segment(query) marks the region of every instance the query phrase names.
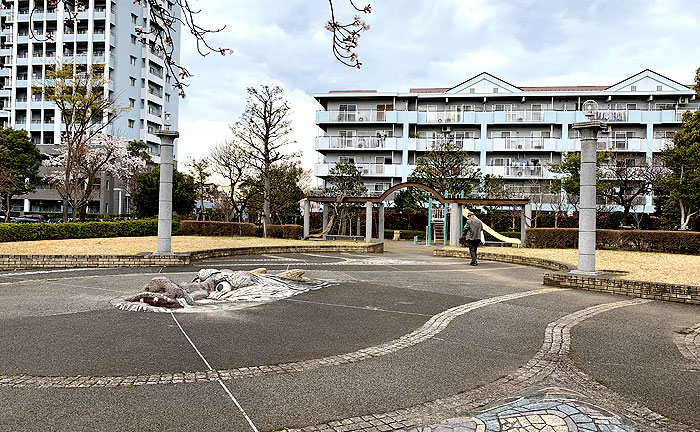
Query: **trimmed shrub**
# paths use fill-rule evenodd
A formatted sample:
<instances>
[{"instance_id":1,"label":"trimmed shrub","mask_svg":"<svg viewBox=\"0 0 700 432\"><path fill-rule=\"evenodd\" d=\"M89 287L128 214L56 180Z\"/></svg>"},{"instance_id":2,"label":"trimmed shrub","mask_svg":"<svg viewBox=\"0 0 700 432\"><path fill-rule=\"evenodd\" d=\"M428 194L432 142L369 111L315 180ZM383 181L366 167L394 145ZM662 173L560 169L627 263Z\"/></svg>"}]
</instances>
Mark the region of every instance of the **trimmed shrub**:
<instances>
[{"instance_id":1,"label":"trimmed shrub","mask_svg":"<svg viewBox=\"0 0 700 432\"><path fill-rule=\"evenodd\" d=\"M620 249L653 252L700 254L700 232L686 231L630 230L616 230L598 229L596 236L596 247L602 249ZM531 228L526 231L526 247L539 248L578 248L578 229Z\"/></svg>"},{"instance_id":2,"label":"trimmed shrub","mask_svg":"<svg viewBox=\"0 0 700 432\"><path fill-rule=\"evenodd\" d=\"M299 225L289 224L283 225L269 225L267 228L268 237L276 238L291 239L301 239L303 235L303 227ZM259 231L261 236L262 236L263 231L262 227L259 227Z\"/></svg>"},{"instance_id":3,"label":"trimmed shrub","mask_svg":"<svg viewBox=\"0 0 700 432\"><path fill-rule=\"evenodd\" d=\"M248 236L253 237L257 235L257 225L250 223L227 222L205 221L198 221L184 220L180 222L180 229L178 234L184 236L190 235L201 236Z\"/></svg>"},{"instance_id":4,"label":"trimmed shrub","mask_svg":"<svg viewBox=\"0 0 700 432\"><path fill-rule=\"evenodd\" d=\"M45 223L0 223L0 242L49 240L62 239L98 238L115 237L136 237L157 235L157 220L134 220L130 221L104 222L77 222L49 224ZM178 224L173 222L173 234L178 232Z\"/></svg>"}]
</instances>

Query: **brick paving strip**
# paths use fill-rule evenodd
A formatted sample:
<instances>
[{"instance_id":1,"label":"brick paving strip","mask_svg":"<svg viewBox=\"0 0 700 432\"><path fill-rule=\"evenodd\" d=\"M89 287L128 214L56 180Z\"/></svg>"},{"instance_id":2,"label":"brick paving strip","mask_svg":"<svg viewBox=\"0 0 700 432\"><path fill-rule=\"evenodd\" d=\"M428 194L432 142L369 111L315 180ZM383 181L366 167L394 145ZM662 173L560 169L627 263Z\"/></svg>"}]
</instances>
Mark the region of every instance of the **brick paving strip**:
<instances>
[{"instance_id":1,"label":"brick paving strip","mask_svg":"<svg viewBox=\"0 0 700 432\"><path fill-rule=\"evenodd\" d=\"M697 367L700 367L700 322L692 327L676 333L674 336L674 341L679 350L682 355Z\"/></svg>"},{"instance_id":2,"label":"brick paving strip","mask_svg":"<svg viewBox=\"0 0 700 432\"><path fill-rule=\"evenodd\" d=\"M600 403L624 413L628 420L658 432L683 432L696 430L666 418L619 395L593 380L575 366L570 360L571 328L589 318L618 308L644 304L653 300L634 299L593 306L565 316L549 324L545 331L543 344L535 356L512 375L507 376L485 386L440 399L389 412L359 416L301 428L285 428L277 432L300 432L379 431L408 430L429 432L444 429L428 426L470 411L481 410L489 404L496 404L530 388L539 383L544 383L565 389L569 392L584 395ZM456 430L469 431L465 428Z\"/></svg>"},{"instance_id":3,"label":"brick paving strip","mask_svg":"<svg viewBox=\"0 0 700 432\"><path fill-rule=\"evenodd\" d=\"M244 367L231 369L123 376L46 376L24 375L0 375L0 386L18 388L43 388L47 387L70 388L134 386L161 384L177 384L199 382L211 382L219 379L225 380L308 371L328 367L354 363L395 353L401 350L414 346L435 336L444 330L452 320L466 313L487 306L529 296L563 291L559 288L543 288L534 290L489 298L451 308L431 317L424 325L412 332L386 343L348 353L308 360L271 365Z\"/></svg>"}]
</instances>

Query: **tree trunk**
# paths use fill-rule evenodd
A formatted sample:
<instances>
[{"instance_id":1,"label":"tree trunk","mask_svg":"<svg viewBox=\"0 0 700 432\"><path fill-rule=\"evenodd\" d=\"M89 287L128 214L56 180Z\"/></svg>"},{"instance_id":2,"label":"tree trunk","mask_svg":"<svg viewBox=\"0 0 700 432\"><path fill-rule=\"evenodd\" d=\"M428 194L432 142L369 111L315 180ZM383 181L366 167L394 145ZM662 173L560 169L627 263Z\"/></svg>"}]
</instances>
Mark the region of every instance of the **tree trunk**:
<instances>
[{"instance_id":1,"label":"tree trunk","mask_svg":"<svg viewBox=\"0 0 700 432\"><path fill-rule=\"evenodd\" d=\"M10 221L11 205L10 207L11 201L11 196L7 194L6 198L5 217L5 223L7 223Z\"/></svg>"},{"instance_id":2,"label":"tree trunk","mask_svg":"<svg viewBox=\"0 0 700 432\"><path fill-rule=\"evenodd\" d=\"M622 223L623 226L629 226L628 222L629 220L630 213L630 209L631 205L628 204L628 205L623 206L623 210Z\"/></svg>"},{"instance_id":3,"label":"tree trunk","mask_svg":"<svg viewBox=\"0 0 700 432\"><path fill-rule=\"evenodd\" d=\"M267 226L271 224L270 213L270 191L271 187L270 185L269 170L268 168L264 174L264 191L263 214L263 227L264 237L267 237Z\"/></svg>"},{"instance_id":4,"label":"tree trunk","mask_svg":"<svg viewBox=\"0 0 700 432\"><path fill-rule=\"evenodd\" d=\"M63 199L62 206L63 213L62 218L63 223L68 222L68 201L67 199Z\"/></svg>"}]
</instances>

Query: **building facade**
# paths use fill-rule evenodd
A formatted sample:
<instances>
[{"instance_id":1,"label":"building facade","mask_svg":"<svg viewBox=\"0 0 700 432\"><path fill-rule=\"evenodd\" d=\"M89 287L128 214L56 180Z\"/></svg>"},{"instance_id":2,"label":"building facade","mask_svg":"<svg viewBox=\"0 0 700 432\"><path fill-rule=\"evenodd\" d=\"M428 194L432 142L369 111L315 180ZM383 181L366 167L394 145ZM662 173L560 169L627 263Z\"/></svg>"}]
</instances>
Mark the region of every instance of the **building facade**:
<instances>
[{"instance_id":1,"label":"building facade","mask_svg":"<svg viewBox=\"0 0 700 432\"><path fill-rule=\"evenodd\" d=\"M148 7L131 1L103 0L89 0L86 8L77 11L76 19L71 21L62 1L55 8L45 0L2 0L0 14L0 125L17 129L25 129L44 155L56 152L61 141L61 114L53 103L32 92L32 85L42 85L48 67L56 62L82 64L102 64L109 83L105 89L118 106L130 108L110 125L105 132L126 137L128 141L139 140L147 143L155 163L159 162L159 139L154 133L163 126L163 112L172 113L172 127L177 129L178 111L178 96L171 86L171 78L167 72L162 54L154 50L150 34L138 35L134 29L139 26L146 30L151 29ZM98 193L88 208L89 213L115 214L126 213L128 202L125 189L107 175L101 175ZM62 212L62 204L59 195L43 183L34 194L20 197L13 209L28 212ZM175 49L173 60L179 63L179 45L180 29L176 26L174 35ZM173 14L179 13L178 8L171 2L166 2Z\"/></svg>"},{"instance_id":2,"label":"building facade","mask_svg":"<svg viewBox=\"0 0 700 432\"><path fill-rule=\"evenodd\" d=\"M616 84L607 86L566 86L518 87L485 72L451 88L412 88L406 93L380 92L369 90L332 91L314 96L323 109L316 113L316 124L324 133L316 139L315 148L320 154L320 162L315 165L314 174L323 180L337 162L353 162L359 167L369 192L380 192L395 184L406 181L415 167L416 161L437 143L448 141L456 143L472 155L482 174L501 176L506 179L508 187L518 195L527 196L548 191L548 183L555 176L547 169L548 163L560 162L563 153L580 150L580 142L572 124L587 120L580 108L585 101L595 100L600 108L594 116L609 126L600 136L599 147L623 155L630 163L639 164L650 160L661 151L680 126L682 113L699 108L693 87L679 83L650 70L645 70ZM647 196L635 203L646 211L653 209L652 196Z\"/></svg>"}]
</instances>

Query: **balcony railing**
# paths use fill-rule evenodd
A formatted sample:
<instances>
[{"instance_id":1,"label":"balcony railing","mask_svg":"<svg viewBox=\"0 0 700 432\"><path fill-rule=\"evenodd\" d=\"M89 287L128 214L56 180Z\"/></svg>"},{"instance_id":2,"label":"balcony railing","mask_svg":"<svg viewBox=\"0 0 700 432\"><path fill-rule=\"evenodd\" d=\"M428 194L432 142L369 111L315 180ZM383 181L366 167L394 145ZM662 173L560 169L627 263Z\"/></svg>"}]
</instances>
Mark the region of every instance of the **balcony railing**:
<instances>
[{"instance_id":1,"label":"balcony railing","mask_svg":"<svg viewBox=\"0 0 700 432\"><path fill-rule=\"evenodd\" d=\"M687 109L685 110L677 110L676 113L676 121L682 121L682 119L683 115L687 112L695 113L697 110L693 110Z\"/></svg>"},{"instance_id":2,"label":"balcony railing","mask_svg":"<svg viewBox=\"0 0 700 432\"><path fill-rule=\"evenodd\" d=\"M537 150L544 149L544 145L547 138L537 137L505 137L505 149L510 150L528 150L532 149Z\"/></svg>"},{"instance_id":3,"label":"balcony railing","mask_svg":"<svg viewBox=\"0 0 700 432\"><path fill-rule=\"evenodd\" d=\"M544 122L545 116L543 110L520 110L516 111L506 111L506 122Z\"/></svg>"},{"instance_id":4,"label":"balcony railing","mask_svg":"<svg viewBox=\"0 0 700 432\"><path fill-rule=\"evenodd\" d=\"M386 121L386 111L367 110L345 111L340 111L330 110L330 121L347 122L381 122Z\"/></svg>"},{"instance_id":5,"label":"balcony railing","mask_svg":"<svg viewBox=\"0 0 700 432\"><path fill-rule=\"evenodd\" d=\"M452 111L427 111L427 123L449 123L462 122L463 118L462 112Z\"/></svg>"},{"instance_id":6,"label":"balcony railing","mask_svg":"<svg viewBox=\"0 0 700 432\"><path fill-rule=\"evenodd\" d=\"M621 110L612 109L608 110L603 110L595 111L593 116L594 120L597 120L605 122L615 122L620 121L624 122L629 120L629 111L620 109Z\"/></svg>"},{"instance_id":7,"label":"balcony railing","mask_svg":"<svg viewBox=\"0 0 700 432\"><path fill-rule=\"evenodd\" d=\"M544 177L544 171L543 166L539 165L521 164L523 165L510 165L502 166L504 177ZM494 174L496 174L496 170L494 170ZM497 169L497 166L493 167Z\"/></svg>"},{"instance_id":8,"label":"balcony railing","mask_svg":"<svg viewBox=\"0 0 700 432\"><path fill-rule=\"evenodd\" d=\"M329 137L321 137L317 138L317 142L324 145L324 147L333 149L348 148L385 148L386 139L378 137L369 137L355 136L349 137L331 136Z\"/></svg>"}]
</instances>

